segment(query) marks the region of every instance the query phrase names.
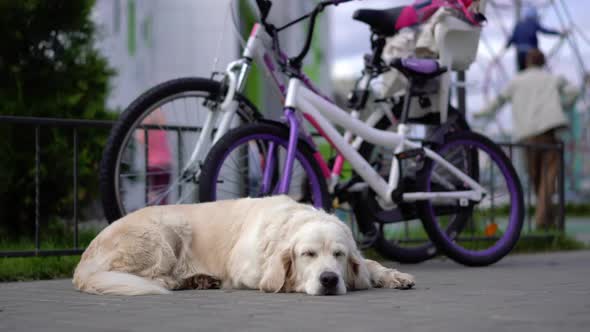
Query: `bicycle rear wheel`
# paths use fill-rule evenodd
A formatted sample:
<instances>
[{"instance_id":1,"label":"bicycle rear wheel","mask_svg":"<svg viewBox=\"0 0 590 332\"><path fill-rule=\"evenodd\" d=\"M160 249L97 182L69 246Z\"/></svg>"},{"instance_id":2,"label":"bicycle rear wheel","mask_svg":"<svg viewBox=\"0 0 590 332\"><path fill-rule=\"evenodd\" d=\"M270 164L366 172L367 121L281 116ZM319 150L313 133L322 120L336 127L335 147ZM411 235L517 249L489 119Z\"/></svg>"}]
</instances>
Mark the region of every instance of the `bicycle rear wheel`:
<instances>
[{"instance_id":1,"label":"bicycle rear wheel","mask_svg":"<svg viewBox=\"0 0 590 332\"><path fill-rule=\"evenodd\" d=\"M435 256L438 252L436 246L430 241L419 216L415 204L404 204L391 211L384 210L377 202L374 191L368 190L367 192L355 193L352 201L356 220L363 238L375 238L374 247L383 257L402 263L414 264L422 262ZM369 161L384 178L388 177L393 155L390 150L364 142L359 151L364 158ZM449 104L449 117L447 125L433 129L430 137L436 138L437 142L428 143L430 147L443 143L450 134L457 132L470 130L469 126L462 115ZM455 234L459 233L471 215L471 210L461 208L448 216L453 220L447 224L446 230L448 234ZM423 162L416 162L412 160L403 161L404 180L407 191L417 187L415 177L416 172L423 166ZM468 159L468 154L464 153L452 161L453 164L468 174L473 178L477 178L477 162L474 158ZM385 117L375 126L379 129L387 129L391 127L390 121ZM383 217L377 219L378 215Z\"/></svg>"},{"instance_id":2,"label":"bicycle rear wheel","mask_svg":"<svg viewBox=\"0 0 590 332\"><path fill-rule=\"evenodd\" d=\"M485 137L471 132L463 132L452 135L445 143L433 150L446 160L451 161L457 153L468 151L471 156L477 156L479 183L487 192L479 202L445 199L418 201L417 206L426 231L431 239L444 254L459 263L470 266L485 266L497 262L511 251L519 239L524 217L524 205L521 184L512 164L500 147ZM428 192L444 192L468 190L464 182L452 174L438 162L428 158L423 168L417 175L421 191ZM460 233L449 233L445 231L449 221L447 212L466 208L472 209L472 215Z\"/></svg>"},{"instance_id":3,"label":"bicycle rear wheel","mask_svg":"<svg viewBox=\"0 0 590 332\"><path fill-rule=\"evenodd\" d=\"M138 97L122 114L112 129L103 153L100 169L100 186L104 213L107 220L112 222L133 211L149 205L181 204L198 202L198 184L195 178L200 165L192 165L190 172L185 172L191 155L197 143L202 139L201 128L208 113L216 110L219 103L222 87L219 82L201 78L183 78L169 81L156 86ZM237 99L239 103L236 117L233 122L233 126L254 121L260 116L252 103L238 95ZM208 143L204 146L205 153L210 148L212 137L206 137Z\"/></svg>"}]
</instances>

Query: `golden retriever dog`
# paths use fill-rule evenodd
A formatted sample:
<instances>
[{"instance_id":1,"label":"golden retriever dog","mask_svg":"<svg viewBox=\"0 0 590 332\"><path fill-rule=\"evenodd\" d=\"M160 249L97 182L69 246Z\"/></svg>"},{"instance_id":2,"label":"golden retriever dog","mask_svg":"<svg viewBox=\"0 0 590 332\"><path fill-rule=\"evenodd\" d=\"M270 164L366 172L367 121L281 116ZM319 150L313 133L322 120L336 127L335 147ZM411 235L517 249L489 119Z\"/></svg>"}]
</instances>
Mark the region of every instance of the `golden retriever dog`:
<instances>
[{"instance_id":1,"label":"golden retriever dog","mask_svg":"<svg viewBox=\"0 0 590 332\"><path fill-rule=\"evenodd\" d=\"M299 292L314 295L339 295L351 290L379 287L406 289L414 286L414 278L410 275L387 268L374 261L362 258L349 228L336 217L325 212L296 202L285 195L265 198L250 198L189 205L174 205L147 207L127 215L104 229L89 245L75 271L73 279L74 286L81 291L94 294L139 295L148 294L165 294L178 289L213 288L259 289L266 292Z\"/></svg>"}]
</instances>

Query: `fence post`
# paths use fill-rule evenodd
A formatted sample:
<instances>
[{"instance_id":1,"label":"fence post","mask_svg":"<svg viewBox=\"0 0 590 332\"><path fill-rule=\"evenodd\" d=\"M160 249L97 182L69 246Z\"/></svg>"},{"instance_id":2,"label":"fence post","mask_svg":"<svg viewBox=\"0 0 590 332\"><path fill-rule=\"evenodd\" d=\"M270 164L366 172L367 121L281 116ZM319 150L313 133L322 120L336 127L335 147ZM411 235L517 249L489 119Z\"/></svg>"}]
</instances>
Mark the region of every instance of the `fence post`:
<instances>
[{"instance_id":1,"label":"fence post","mask_svg":"<svg viewBox=\"0 0 590 332\"><path fill-rule=\"evenodd\" d=\"M40 236L39 232L40 224L40 206L39 208L40 200L40 181L39 177L40 169L40 132L40 126L35 126L35 256L39 255L40 247Z\"/></svg>"},{"instance_id":2,"label":"fence post","mask_svg":"<svg viewBox=\"0 0 590 332\"><path fill-rule=\"evenodd\" d=\"M466 75L465 71L458 71L457 74L457 80L459 84L458 89L457 87L458 102L458 106L460 113L465 117L467 112L466 108L467 104L466 89L465 85L466 81Z\"/></svg>"},{"instance_id":3,"label":"fence post","mask_svg":"<svg viewBox=\"0 0 590 332\"><path fill-rule=\"evenodd\" d=\"M77 128L73 128L73 147L74 151L73 158L73 172L74 202L73 200L74 208L73 212L74 216L74 248L78 249L79 245L78 222L79 217L78 216L78 133Z\"/></svg>"}]
</instances>

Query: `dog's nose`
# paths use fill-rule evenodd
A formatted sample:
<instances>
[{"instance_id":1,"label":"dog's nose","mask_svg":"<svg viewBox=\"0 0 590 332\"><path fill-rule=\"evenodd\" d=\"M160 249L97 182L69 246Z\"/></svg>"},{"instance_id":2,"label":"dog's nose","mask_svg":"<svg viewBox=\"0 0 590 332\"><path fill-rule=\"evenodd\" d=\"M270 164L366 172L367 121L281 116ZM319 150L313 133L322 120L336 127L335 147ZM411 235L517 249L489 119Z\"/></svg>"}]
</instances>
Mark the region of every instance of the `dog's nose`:
<instances>
[{"instance_id":1,"label":"dog's nose","mask_svg":"<svg viewBox=\"0 0 590 332\"><path fill-rule=\"evenodd\" d=\"M327 289L335 288L337 286L338 280L339 278L337 274L333 272L322 272L320 276L320 281L321 285Z\"/></svg>"}]
</instances>

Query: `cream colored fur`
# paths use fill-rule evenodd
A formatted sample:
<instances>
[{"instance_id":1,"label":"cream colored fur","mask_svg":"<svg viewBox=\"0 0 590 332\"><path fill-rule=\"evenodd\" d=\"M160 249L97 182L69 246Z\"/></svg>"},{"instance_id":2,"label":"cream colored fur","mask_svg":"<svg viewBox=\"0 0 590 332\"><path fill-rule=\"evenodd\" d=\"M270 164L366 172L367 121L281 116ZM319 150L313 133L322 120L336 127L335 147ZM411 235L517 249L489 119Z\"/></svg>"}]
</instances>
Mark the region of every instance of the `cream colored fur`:
<instances>
[{"instance_id":1,"label":"cream colored fur","mask_svg":"<svg viewBox=\"0 0 590 332\"><path fill-rule=\"evenodd\" d=\"M139 295L146 294L167 294L171 290L188 288L198 276L206 275L219 280L223 288L241 288L258 289L269 292L302 292L315 295L342 294L348 290L374 287L411 288L414 283L412 276L382 266L376 262L362 258L349 229L335 217L307 205L300 204L285 196L245 199L188 205L148 207L129 214L104 229L91 243L84 253L74 273L73 283L76 288L84 292L95 294ZM338 275L338 286L329 291L320 281L320 275L325 271Z\"/></svg>"}]
</instances>

